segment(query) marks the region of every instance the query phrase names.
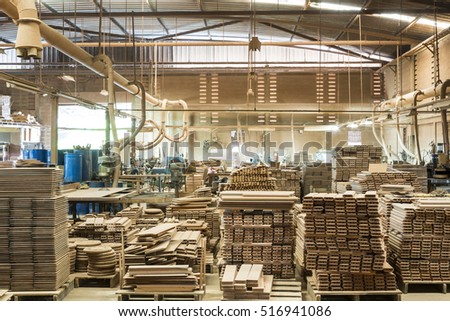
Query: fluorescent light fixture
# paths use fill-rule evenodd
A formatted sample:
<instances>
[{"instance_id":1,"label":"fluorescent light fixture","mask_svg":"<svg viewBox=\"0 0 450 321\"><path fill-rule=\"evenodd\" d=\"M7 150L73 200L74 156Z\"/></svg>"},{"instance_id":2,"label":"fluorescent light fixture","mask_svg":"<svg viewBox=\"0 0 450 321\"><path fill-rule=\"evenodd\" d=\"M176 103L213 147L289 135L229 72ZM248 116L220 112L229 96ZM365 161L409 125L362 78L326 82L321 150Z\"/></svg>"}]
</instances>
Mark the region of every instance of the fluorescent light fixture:
<instances>
[{"instance_id":1,"label":"fluorescent light fixture","mask_svg":"<svg viewBox=\"0 0 450 321\"><path fill-rule=\"evenodd\" d=\"M310 2L310 7L321 9L329 10L348 11L360 11L361 7L354 6L350 5L345 5L332 3L326 2L319 2L321 3L315 2Z\"/></svg>"},{"instance_id":2,"label":"fluorescent light fixture","mask_svg":"<svg viewBox=\"0 0 450 321\"><path fill-rule=\"evenodd\" d=\"M393 20L401 21L410 23L411 22L415 19L414 17L400 14L390 14L385 13L381 14L376 14L373 16L377 16L379 17L388 19Z\"/></svg>"},{"instance_id":3,"label":"fluorescent light fixture","mask_svg":"<svg viewBox=\"0 0 450 321\"><path fill-rule=\"evenodd\" d=\"M441 29L445 29L450 27L450 23L442 21L436 21L431 19L423 18L419 18L416 23L422 25L434 27L436 26ZM416 17L399 14L377 14L374 16L376 16L393 20L401 21L405 22L410 23L416 19Z\"/></svg>"},{"instance_id":4,"label":"fluorescent light fixture","mask_svg":"<svg viewBox=\"0 0 450 321\"><path fill-rule=\"evenodd\" d=\"M445 29L450 27L450 23L442 21L436 21L429 19L425 18L421 18L416 22L419 24L435 27L436 26L441 29Z\"/></svg>"},{"instance_id":5,"label":"fluorescent light fixture","mask_svg":"<svg viewBox=\"0 0 450 321\"><path fill-rule=\"evenodd\" d=\"M339 126L335 125L312 125L310 126L306 126L304 127L304 131L314 132L317 131L323 131L327 132L332 131L337 131L339 130Z\"/></svg>"},{"instance_id":6,"label":"fluorescent light fixture","mask_svg":"<svg viewBox=\"0 0 450 321\"><path fill-rule=\"evenodd\" d=\"M68 81L72 82L76 82L75 78L73 76L67 75L62 75L64 76L60 76L59 78L65 81L70 82Z\"/></svg>"},{"instance_id":7,"label":"fluorescent light fixture","mask_svg":"<svg viewBox=\"0 0 450 321\"><path fill-rule=\"evenodd\" d=\"M107 90L103 89L98 93L103 96L108 96L109 94Z\"/></svg>"},{"instance_id":8,"label":"fluorescent light fixture","mask_svg":"<svg viewBox=\"0 0 450 321\"><path fill-rule=\"evenodd\" d=\"M364 125L368 126L373 124L373 121L370 119L366 119L361 123Z\"/></svg>"},{"instance_id":9,"label":"fluorescent light fixture","mask_svg":"<svg viewBox=\"0 0 450 321\"><path fill-rule=\"evenodd\" d=\"M271 4L288 5L305 6L305 0L255 0L255 3L262 3Z\"/></svg>"},{"instance_id":10,"label":"fluorescent light fixture","mask_svg":"<svg viewBox=\"0 0 450 321\"><path fill-rule=\"evenodd\" d=\"M353 123L349 123L347 126L347 128L355 129L359 127L358 124L351 122Z\"/></svg>"}]
</instances>

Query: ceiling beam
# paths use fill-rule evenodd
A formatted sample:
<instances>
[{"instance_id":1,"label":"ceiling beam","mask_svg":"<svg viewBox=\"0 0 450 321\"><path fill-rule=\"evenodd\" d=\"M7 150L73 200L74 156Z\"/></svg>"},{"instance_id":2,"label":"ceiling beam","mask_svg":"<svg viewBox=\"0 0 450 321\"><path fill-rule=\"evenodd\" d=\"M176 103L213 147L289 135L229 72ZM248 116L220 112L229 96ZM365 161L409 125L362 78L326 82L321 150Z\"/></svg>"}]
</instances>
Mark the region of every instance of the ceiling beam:
<instances>
[{"instance_id":1,"label":"ceiling beam","mask_svg":"<svg viewBox=\"0 0 450 321\"><path fill-rule=\"evenodd\" d=\"M100 4L97 0L93 0L94 3L98 9L102 11L102 13L107 14L110 21L120 29L124 34L125 35L129 36L129 34L127 30L113 17L112 17L110 12L109 12L102 6ZM79 16L79 12L76 14L78 18ZM97 15L98 18L98 13L96 13ZM129 14L128 12L128 14L127 17Z\"/></svg>"},{"instance_id":2,"label":"ceiling beam","mask_svg":"<svg viewBox=\"0 0 450 321\"><path fill-rule=\"evenodd\" d=\"M146 13L153 14L157 14L158 12L157 10L150 1L146 1L149 7L152 11L153 12L143 12L139 13L135 12L134 13L135 16L139 16L141 14ZM159 15L155 15L152 17L156 17L156 18L158 22L164 30L166 34L169 34L169 31L162 20ZM143 16L141 17L146 17L144 16Z\"/></svg>"},{"instance_id":3,"label":"ceiling beam","mask_svg":"<svg viewBox=\"0 0 450 321\"><path fill-rule=\"evenodd\" d=\"M347 29L348 29L357 21L360 16L358 15L354 15L349 21L346 25L345 28L343 31L342 29L341 31L337 37L334 39L338 40L343 36L345 32L344 30ZM372 0L368 0L363 4L362 8L365 9L371 4ZM359 31L359 29L357 30ZM359 32L357 33L359 34Z\"/></svg>"},{"instance_id":4,"label":"ceiling beam","mask_svg":"<svg viewBox=\"0 0 450 321\"><path fill-rule=\"evenodd\" d=\"M13 44L13 42L3 37L0 37L0 41L5 43L8 44Z\"/></svg>"},{"instance_id":5,"label":"ceiling beam","mask_svg":"<svg viewBox=\"0 0 450 321\"><path fill-rule=\"evenodd\" d=\"M56 30L64 31L77 31L86 34L90 34L98 36L101 34L97 31L85 29L81 29L79 28L76 30L73 28L64 27L53 25L48 25L52 28ZM102 32L103 35L106 35L110 37L129 40L129 36L123 34L109 33ZM152 41L152 39L147 38L143 39L147 41Z\"/></svg>"},{"instance_id":6,"label":"ceiling beam","mask_svg":"<svg viewBox=\"0 0 450 321\"><path fill-rule=\"evenodd\" d=\"M234 20L232 21L226 22L218 24L212 25L208 25L204 27L199 28L186 31L177 33L170 34L163 36L153 38L152 41L157 41L170 39L179 36L191 34L204 31L218 28L230 25L236 24L242 22L242 20Z\"/></svg>"},{"instance_id":7,"label":"ceiling beam","mask_svg":"<svg viewBox=\"0 0 450 321\"><path fill-rule=\"evenodd\" d=\"M198 4L200 10L204 12L203 7L201 0L197 0L197 4ZM203 19L203 20L205 27L208 27L208 24L206 19ZM209 30L208 31L208 35L210 39L211 41L212 39L211 34Z\"/></svg>"},{"instance_id":8,"label":"ceiling beam","mask_svg":"<svg viewBox=\"0 0 450 321\"><path fill-rule=\"evenodd\" d=\"M375 8L368 8L363 10L349 11L343 12L339 11L313 10L258 10L254 11L248 10L205 11L163 11L141 12L135 12L135 16L144 17L167 17L171 18L178 17L217 18L232 19L238 17L248 17L252 15L261 16L288 16L311 15L333 16L352 15L370 15L388 13L393 14L414 15L436 14L446 14L450 13L450 8L440 8L436 10L431 8L414 9L402 8L387 8L383 9ZM63 18L69 15L76 15L81 18L98 18L98 13L94 12L75 12L67 11L63 13L41 13L41 19L48 19ZM108 12L108 17L127 17L131 14L128 12ZM7 17L2 13L0 17ZM152 8L154 6L149 3Z\"/></svg>"},{"instance_id":9,"label":"ceiling beam","mask_svg":"<svg viewBox=\"0 0 450 321\"><path fill-rule=\"evenodd\" d=\"M313 37L296 32L294 32L291 30L277 25L265 23L260 23L262 24L285 32L302 38L311 41L324 44L328 42L326 41L320 41L317 39ZM339 47L338 45L334 45L331 43L338 43L334 41L330 41L328 46L338 51L347 55L349 55L360 58L361 54L352 50ZM370 58L366 58L373 61L379 62L379 60Z\"/></svg>"}]
</instances>

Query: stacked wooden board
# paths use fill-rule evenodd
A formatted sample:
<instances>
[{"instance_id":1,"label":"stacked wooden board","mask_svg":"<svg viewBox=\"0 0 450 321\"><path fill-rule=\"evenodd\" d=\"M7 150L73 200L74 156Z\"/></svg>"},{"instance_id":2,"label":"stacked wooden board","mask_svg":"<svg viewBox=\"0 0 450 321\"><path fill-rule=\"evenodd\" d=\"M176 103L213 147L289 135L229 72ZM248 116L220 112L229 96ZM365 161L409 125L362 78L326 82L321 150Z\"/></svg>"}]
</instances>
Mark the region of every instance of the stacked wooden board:
<instances>
[{"instance_id":1,"label":"stacked wooden board","mask_svg":"<svg viewBox=\"0 0 450 321\"><path fill-rule=\"evenodd\" d=\"M409 186L413 188L405 192L421 192L421 187L418 181L415 173L401 172L380 172L372 173L364 171L359 173L350 179L351 188L358 193L364 193L368 191L377 191L382 189L382 185L390 185ZM386 186L385 190L389 192Z\"/></svg>"},{"instance_id":2,"label":"stacked wooden board","mask_svg":"<svg viewBox=\"0 0 450 321\"><path fill-rule=\"evenodd\" d=\"M34 291L45 290L52 291L61 287L68 278L70 271L67 224L68 203L65 197L59 195L59 186L62 182L62 177L59 170L44 168L35 168L33 169L0 169L0 200L0 287L7 288L13 291ZM38 182L44 186L39 188Z\"/></svg>"},{"instance_id":3,"label":"stacked wooden board","mask_svg":"<svg viewBox=\"0 0 450 321\"><path fill-rule=\"evenodd\" d=\"M404 164L393 164L392 166L394 171L395 170L405 172L415 173L417 177L418 182L420 186L420 191L423 193L427 193L428 191L427 167L425 166L418 165Z\"/></svg>"},{"instance_id":4,"label":"stacked wooden board","mask_svg":"<svg viewBox=\"0 0 450 321\"><path fill-rule=\"evenodd\" d=\"M272 178L275 178L276 189L280 191L294 191L296 197L300 198L301 194L301 183L302 173L300 170L282 169L270 169Z\"/></svg>"},{"instance_id":5,"label":"stacked wooden board","mask_svg":"<svg viewBox=\"0 0 450 321\"><path fill-rule=\"evenodd\" d=\"M367 171L369 168L369 164L381 163L382 152L382 148L369 145L359 145L361 146L336 147L333 152L333 181L347 181L361 171Z\"/></svg>"},{"instance_id":6,"label":"stacked wooden board","mask_svg":"<svg viewBox=\"0 0 450 321\"><path fill-rule=\"evenodd\" d=\"M229 182L225 186L225 190L228 191L234 190L235 191L272 191L276 190L276 185L274 180L270 176L270 171L268 167L264 166L257 166L255 167L246 167L238 169L232 172L230 176Z\"/></svg>"},{"instance_id":7,"label":"stacked wooden board","mask_svg":"<svg viewBox=\"0 0 450 321\"><path fill-rule=\"evenodd\" d=\"M116 216L121 217L126 217L128 218L134 223L142 216L144 212L144 208L141 206L134 204L133 204L128 207L117 213Z\"/></svg>"},{"instance_id":8,"label":"stacked wooden board","mask_svg":"<svg viewBox=\"0 0 450 321\"><path fill-rule=\"evenodd\" d=\"M305 226L303 235L306 252L306 269L311 270L313 274L313 278L316 289L322 291L387 291L396 289L395 276L391 267L387 264L381 229L377 198L375 192L369 192L363 195L352 192L347 192L343 194L323 194L315 193L304 196L302 212L305 216L304 222Z\"/></svg>"},{"instance_id":9,"label":"stacked wooden board","mask_svg":"<svg viewBox=\"0 0 450 321\"><path fill-rule=\"evenodd\" d=\"M302 180L303 196L312 192L330 192L331 188L331 184L332 168L330 163L322 163L318 164L305 164L302 169Z\"/></svg>"},{"instance_id":10,"label":"stacked wooden board","mask_svg":"<svg viewBox=\"0 0 450 321\"><path fill-rule=\"evenodd\" d=\"M179 220L189 220L191 219L205 221L208 225L207 231L208 231L207 236L213 238L218 238L220 233L220 214L216 207L211 206L213 201L211 197L203 197L201 198L191 197L174 199L170 205L166 208L166 214L168 218L175 218Z\"/></svg>"},{"instance_id":11,"label":"stacked wooden board","mask_svg":"<svg viewBox=\"0 0 450 321\"><path fill-rule=\"evenodd\" d=\"M202 187L197 189L196 189L193 194L195 198L212 197L212 191L211 187Z\"/></svg>"},{"instance_id":12,"label":"stacked wooden board","mask_svg":"<svg viewBox=\"0 0 450 321\"><path fill-rule=\"evenodd\" d=\"M140 228L145 227L152 227L158 225L158 224L163 222L165 215L163 211L161 209L157 208L146 208L142 214L140 218L136 219L136 227Z\"/></svg>"},{"instance_id":13,"label":"stacked wooden board","mask_svg":"<svg viewBox=\"0 0 450 321\"><path fill-rule=\"evenodd\" d=\"M263 264L244 264L239 268L235 265L226 265L221 281L221 288L223 292L223 298L227 300L238 300L242 299L247 300L269 300L272 288L273 276L263 274Z\"/></svg>"},{"instance_id":14,"label":"stacked wooden board","mask_svg":"<svg viewBox=\"0 0 450 321\"><path fill-rule=\"evenodd\" d=\"M169 292L173 291L182 292L190 292L199 288L200 286L197 276L193 273L191 268L187 265L165 265L161 266L157 265L151 266L130 266L124 277L124 289L131 289L137 292Z\"/></svg>"},{"instance_id":15,"label":"stacked wooden board","mask_svg":"<svg viewBox=\"0 0 450 321\"><path fill-rule=\"evenodd\" d=\"M200 174L190 174L186 175L186 180L185 191L188 193L192 193L197 189L203 186L204 184L203 177L204 177L203 173L198 173Z\"/></svg>"},{"instance_id":16,"label":"stacked wooden board","mask_svg":"<svg viewBox=\"0 0 450 321\"><path fill-rule=\"evenodd\" d=\"M389 258L397 273L403 282L426 281L432 282L437 281L446 283L450 282L450 199L446 198L434 198L430 199L417 199L414 204L404 204L394 203L390 219L389 246L390 253Z\"/></svg>"},{"instance_id":17,"label":"stacked wooden board","mask_svg":"<svg viewBox=\"0 0 450 321\"><path fill-rule=\"evenodd\" d=\"M296 204L293 209L294 220L295 226L295 243L294 262L297 266L302 268L300 269L305 269L305 242L304 238L305 232L305 214L302 213L302 205Z\"/></svg>"},{"instance_id":18,"label":"stacked wooden board","mask_svg":"<svg viewBox=\"0 0 450 321\"><path fill-rule=\"evenodd\" d=\"M73 237L87 238L91 240L99 240L103 242L108 242L121 243L122 239L126 243L133 239L139 230L135 228L132 228L132 221L127 217L116 217L108 219L104 218L105 217L90 214L85 216L85 221L76 223L72 228L70 235Z\"/></svg>"},{"instance_id":19,"label":"stacked wooden board","mask_svg":"<svg viewBox=\"0 0 450 321\"><path fill-rule=\"evenodd\" d=\"M224 209L223 218L224 235L222 241L222 254L226 264L263 264L264 273L280 278L293 278L293 241L295 236L294 232L292 207L297 199L292 192L275 192L225 191L220 194L219 207Z\"/></svg>"}]
</instances>

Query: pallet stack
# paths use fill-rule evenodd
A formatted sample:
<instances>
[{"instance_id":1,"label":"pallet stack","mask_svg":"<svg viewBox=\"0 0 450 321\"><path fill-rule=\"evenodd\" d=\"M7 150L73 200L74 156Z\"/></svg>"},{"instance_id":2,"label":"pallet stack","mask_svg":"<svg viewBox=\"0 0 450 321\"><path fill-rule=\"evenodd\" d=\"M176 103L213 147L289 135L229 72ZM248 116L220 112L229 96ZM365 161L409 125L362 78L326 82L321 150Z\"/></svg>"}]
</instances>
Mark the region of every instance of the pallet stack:
<instances>
[{"instance_id":1,"label":"pallet stack","mask_svg":"<svg viewBox=\"0 0 450 321\"><path fill-rule=\"evenodd\" d=\"M400 185L411 186L412 190L406 192L420 192L422 188L418 182L416 174L407 172L378 172L372 173L365 171L360 173L359 173L350 179L350 183L353 191L355 191L358 193L364 193L368 191L377 191L382 189L382 185L390 184L395 185Z\"/></svg>"},{"instance_id":2,"label":"pallet stack","mask_svg":"<svg viewBox=\"0 0 450 321\"><path fill-rule=\"evenodd\" d=\"M395 268L396 272L404 283L425 282L435 282L450 283L450 199L433 198L431 199L422 199L416 200L415 204L402 204L394 203L390 221L389 246L390 254L389 258L391 263Z\"/></svg>"},{"instance_id":3,"label":"pallet stack","mask_svg":"<svg viewBox=\"0 0 450 321\"><path fill-rule=\"evenodd\" d=\"M319 164L308 164L303 166L302 171L302 178L303 196L313 192L331 192L331 185L332 169L330 163L321 163Z\"/></svg>"},{"instance_id":4,"label":"pallet stack","mask_svg":"<svg viewBox=\"0 0 450 321\"><path fill-rule=\"evenodd\" d=\"M300 170L280 169L282 170L276 169L271 169L272 177L276 179L275 183L277 190L282 191L293 191L295 194L295 196L300 198L301 194L301 185L302 173Z\"/></svg>"},{"instance_id":5,"label":"pallet stack","mask_svg":"<svg viewBox=\"0 0 450 321\"><path fill-rule=\"evenodd\" d=\"M268 167L260 165L262 166L250 167L246 167L238 169L232 172L230 176L229 182L225 186L225 191L276 191L276 186L275 181L270 176L270 172Z\"/></svg>"},{"instance_id":6,"label":"pallet stack","mask_svg":"<svg viewBox=\"0 0 450 321\"><path fill-rule=\"evenodd\" d=\"M381 163L382 152L382 148L369 145L359 145L361 146L336 147L333 152L333 172L332 176L334 181L347 181L358 173L369 169L369 164Z\"/></svg>"},{"instance_id":7,"label":"pallet stack","mask_svg":"<svg viewBox=\"0 0 450 321\"><path fill-rule=\"evenodd\" d=\"M106 219L102 216L90 215L86 215L86 219L84 222L76 223L73 227L71 233L71 237L77 237L86 238L92 240L99 240L102 242L121 243L123 238L124 243L127 244L130 240L134 238L136 234L139 230L135 228L132 228L132 221L127 217L115 217L110 219Z\"/></svg>"},{"instance_id":8,"label":"pallet stack","mask_svg":"<svg viewBox=\"0 0 450 321\"><path fill-rule=\"evenodd\" d=\"M226 265L220 284L223 292L223 298L226 300L269 300L272 288L273 276L263 274L263 264L244 264L239 268L235 265Z\"/></svg>"},{"instance_id":9,"label":"pallet stack","mask_svg":"<svg viewBox=\"0 0 450 321\"><path fill-rule=\"evenodd\" d=\"M379 197L379 210L381 217L383 236L384 234L385 245L388 246L388 242L390 227L390 219L393 208L394 203L399 203L410 204L414 202L415 198L408 195L404 195L386 194L386 195Z\"/></svg>"},{"instance_id":10,"label":"pallet stack","mask_svg":"<svg viewBox=\"0 0 450 321\"><path fill-rule=\"evenodd\" d=\"M180 220L192 220L205 221L208 225L207 232L208 230L207 236L211 238L218 238L220 235L220 214L216 207L212 207L212 197L193 198L187 197L185 198L174 199L171 204L167 207L166 212L167 218L174 218Z\"/></svg>"},{"instance_id":11,"label":"pallet stack","mask_svg":"<svg viewBox=\"0 0 450 321\"><path fill-rule=\"evenodd\" d=\"M314 285L317 290L322 291L383 291L396 290L395 276L391 268L386 262L377 198L375 192L369 192L364 195L348 192L344 194L310 194L304 197L302 212L305 216L305 228L304 235L306 254L306 269L312 271Z\"/></svg>"},{"instance_id":12,"label":"pallet stack","mask_svg":"<svg viewBox=\"0 0 450 321\"><path fill-rule=\"evenodd\" d=\"M224 209L223 218L224 235L222 241L222 254L226 264L238 265L243 264L263 264L263 272L278 278L290 278L294 276L293 263L293 241L295 236L293 225L293 214L291 210L297 199L292 192L233 192L229 191L220 193L219 207Z\"/></svg>"},{"instance_id":13,"label":"pallet stack","mask_svg":"<svg viewBox=\"0 0 450 321\"><path fill-rule=\"evenodd\" d=\"M0 169L0 280L0 287L9 289L13 291L53 291L59 289L66 281L70 272L70 264L67 225L68 202L65 197L59 196L62 179L62 171L50 168L15 168L11 169Z\"/></svg>"}]
</instances>

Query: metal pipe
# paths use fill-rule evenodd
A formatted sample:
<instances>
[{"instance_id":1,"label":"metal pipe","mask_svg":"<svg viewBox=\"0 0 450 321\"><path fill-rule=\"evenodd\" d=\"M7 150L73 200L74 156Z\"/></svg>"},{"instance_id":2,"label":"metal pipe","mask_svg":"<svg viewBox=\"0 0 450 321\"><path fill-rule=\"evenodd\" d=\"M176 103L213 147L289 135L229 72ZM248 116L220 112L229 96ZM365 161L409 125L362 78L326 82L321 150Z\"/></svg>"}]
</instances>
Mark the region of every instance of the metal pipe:
<instances>
[{"instance_id":1,"label":"metal pipe","mask_svg":"<svg viewBox=\"0 0 450 321\"><path fill-rule=\"evenodd\" d=\"M146 100L141 98L141 117L140 122L136 129L132 132L131 136L127 137L124 141L120 146L120 151L124 149L130 142L134 140L134 139L144 126L146 121ZM142 96L145 96L146 91L144 86L141 82L137 81L134 81L134 85L138 86L140 89L141 94L142 92Z\"/></svg>"},{"instance_id":2,"label":"metal pipe","mask_svg":"<svg viewBox=\"0 0 450 321\"><path fill-rule=\"evenodd\" d=\"M442 129L443 135L444 150L444 154L447 155L449 154L449 139L448 126L447 113L447 109L442 109L441 112ZM450 84L450 79L446 79L442 84L440 90L440 99L445 99L447 95L447 89Z\"/></svg>"},{"instance_id":3,"label":"metal pipe","mask_svg":"<svg viewBox=\"0 0 450 321\"><path fill-rule=\"evenodd\" d=\"M417 109L415 109L414 111L413 109L412 116L414 125L415 135L415 139L417 151L417 154L419 162L423 162L422 161L420 146L419 135L418 116ZM422 92L419 90L420 91L416 91L413 97L413 107L416 107L417 105L417 99L419 95L422 95Z\"/></svg>"},{"instance_id":4,"label":"metal pipe","mask_svg":"<svg viewBox=\"0 0 450 321\"><path fill-rule=\"evenodd\" d=\"M16 21L18 28L15 47L17 56L25 59L36 58L40 59L42 55L41 35L39 29L40 20L38 18L34 0L13 0L17 7L18 17Z\"/></svg>"},{"instance_id":5,"label":"metal pipe","mask_svg":"<svg viewBox=\"0 0 450 321\"><path fill-rule=\"evenodd\" d=\"M388 163L392 161L392 159L386 146L384 140L380 139L380 138L376 132L375 125L375 111L377 108L377 106L374 106L372 112L372 129L373 135L376 140L383 149L388 159ZM382 127L380 125L380 132L382 129ZM383 122L381 120L380 124Z\"/></svg>"},{"instance_id":6,"label":"metal pipe","mask_svg":"<svg viewBox=\"0 0 450 321\"><path fill-rule=\"evenodd\" d=\"M396 128L398 141L401 147L405 152L408 155L416 160L417 163L417 156L413 153L404 145L402 136L400 132L400 124L399 120L400 116L400 109L399 105L402 100L402 96L398 97L395 105L396 115L397 113L396 122Z\"/></svg>"}]
</instances>

